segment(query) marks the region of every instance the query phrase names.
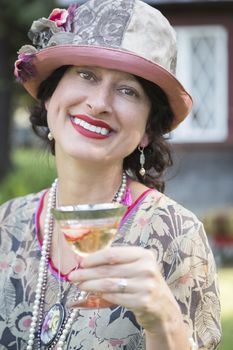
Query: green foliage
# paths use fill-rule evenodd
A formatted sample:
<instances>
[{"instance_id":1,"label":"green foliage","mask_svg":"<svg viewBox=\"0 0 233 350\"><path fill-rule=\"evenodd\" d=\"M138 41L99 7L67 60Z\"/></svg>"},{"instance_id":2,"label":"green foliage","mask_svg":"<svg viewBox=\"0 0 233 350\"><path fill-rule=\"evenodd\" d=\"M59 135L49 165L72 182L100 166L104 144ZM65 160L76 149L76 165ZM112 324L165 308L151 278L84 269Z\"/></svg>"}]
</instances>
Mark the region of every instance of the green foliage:
<instances>
[{"instance_id":1,"label":"green foliage","mask_svg":"<svg viewBox=\"0 0 233 350\"><path fill-rule=\"evenodd\" d=\"M218 235L220 234L225 236L223 237L228 237L233 236L233 208L231 207L226 207L228 208L221 209L217 209L207 212L203 218L203 222L206 230L209 235Z\"/></svg>"},{"instance_id":2,"label":"green foliage","mask_svg":"<svg viewBox=\"0 0 233 350\"><path fill-rule=\"evenodd\" d=\"M222 341L219 346L218 350L232 350L233 337L232 334L233 316L233 315L230 317L223 317L222 320L222 331L223 329Z\"/></svg>"},{"instance_id":3,"label":"green foliage","mask_svg":"<svg viewBox=\"0 0 233 350\"><path fill-rule=\"evenodd\" d=\"M4 68L3 72L0 68L0 82L4 85L13 82L13 69L14 63L17 58L17 52L23 44L32 44L27 36L27 34L33 21L41 17L47 17L55 6L56 8L56 0L0 0L1 15L0 28L0 57ZM15 85L11 85L11 89L15 88ZM14 90L11 92L15 93Z\"/></svg>"},{"instance_id":4,"label":"green foliage","mask_svg":"<svg viewBox=\"0 0 233 350\"><path fill-rule=\"evenodd\" d=\"M233 267L228 268L221 268L218 272L220 288L221 301L222 309L222 340L218 349L219 350L232 350L233 338L232 328L233 322L233 301L232 297L233 287Z\"/></svg>"},{"instance_id":5,"label":"green foliage","mask_svg":"<svg viewBox=\"0 0 233 350\"><path fill-rule=\"evenodd\" d=\"M27 34L33 21L41 17L47 17L53 8L58 6L56 0L0 0L1 19L0 24L0 106L0 125L1 129L0 148L1 152L0 157L0 179L9 169L9 155L10 133L10 122L12 118L13 110L18 107L22 95L27 95L19 84L15 84L15 79L13 74L14 68L14 63L17 58L17 52L23 44L31 44L30 40L28 39Z\"/></svg>"},{"instance_id":6,"label":"green foliage","mask_svg":"<svg viewBox=\"0 0 233 350\"><path fill-rule=\"evenodd\" d=\"M12 157L12 168L7 177L3 179L0 183L0 204L3 203L9 199L25 195L29 193L37 192L45 188L49 187L56 176L54 161L53 157L48 155L48 153L43 152L37 149L30 150L26 149L21 149L13 152Z\"/></svg>"},{"instance_id":7,"label":"green foliage","mask_svg":"<svg viewBox=\"0 0 233 350\"><path fill-rule=\"evenodd\" d=\"M1 16L2 20L0 22L0 37L7 41L10 48L10 51L13 55L23 44L30 43L27 37L27 33L32 23L32 21L41 17L47 17L51 11L56 5L56 0L16 0L18 1L10 0L0 0L1 6Z\"/></svg>"},{"instance_id":8,"label":"green foliage","mask_svg":"<svg viewBox=\"0 0 233 350\"><path fill-rule=\"evenodd\" d=\"M18 1L12 0L0 0L1 6L2 17L5 23L11 20L11 24L16 26L21 27L21 26L25 28L25 25L29 24L33 20L43 16L47 17L52 8L56 6L56 0L16 0Z\"/></svg>"}]
</instances>

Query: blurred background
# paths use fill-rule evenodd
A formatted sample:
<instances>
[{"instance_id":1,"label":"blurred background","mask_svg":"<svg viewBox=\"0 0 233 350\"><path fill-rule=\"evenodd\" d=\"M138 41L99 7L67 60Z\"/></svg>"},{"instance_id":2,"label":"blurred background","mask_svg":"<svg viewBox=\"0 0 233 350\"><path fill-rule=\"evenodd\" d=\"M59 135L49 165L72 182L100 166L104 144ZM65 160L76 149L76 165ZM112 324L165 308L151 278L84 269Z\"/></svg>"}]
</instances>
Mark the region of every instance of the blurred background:
<instances>
[{"instance_id":1,"label":"blurred background","mask_svg":"<svg viewBox=\"0 0 233 350\"><path fill-rule=\"evenodd\" d=\"M218 268L223 312L222 313L223 340L219 350L233 350L233 303L232 299L233 287L233 63L233 0L223 1L175 0L151 1L147 2L161 10L175 27L178 39L178 62L177 73L178 77L192 95L194 102L193 111L183 124L169 136L174 152L174 164L167 174L167 182L166 193L192 211L204 222L210 243L214 252ZM41 190L49 186L56 175L53 159L32 132L28 119L28 111L34 102L15 81L13 75L13 68L17 50L24 44L29 43L27 33L33 20L43 16L47 18L53 7L64 7L72 1L38 0L0 0L1 17L0 24L0 204L12 198ZM86 1L76 1L81 4Z\"/></svg>"}]
</instances>

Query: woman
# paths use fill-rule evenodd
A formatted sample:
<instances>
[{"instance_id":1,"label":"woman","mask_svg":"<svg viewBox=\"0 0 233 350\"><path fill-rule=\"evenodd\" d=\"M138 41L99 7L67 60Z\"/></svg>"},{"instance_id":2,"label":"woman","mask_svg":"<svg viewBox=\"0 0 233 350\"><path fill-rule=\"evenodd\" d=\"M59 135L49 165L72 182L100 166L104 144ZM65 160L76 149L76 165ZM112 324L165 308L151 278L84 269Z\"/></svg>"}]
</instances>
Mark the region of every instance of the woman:
<instances>
[{"instance_id":1,"label":"woman","mask_svg":"<svg viewBox=\"0 0 233 350\"><path fill-rule=\"evenodd\" d=\"M167 166L171 164L171 157L164 135L176 127L189 113L192 103L191 98L174 76L176 57L175 32L160 12L138 0L92 0L79 7L71 6L66 10L55 9L47 19L43 18L33 22L29 35L34 46L27 45L22 47L15 65L15 75L29 93L39 101L39 105L33 109L30 119L37 134L47 139L56 160L58 178L48 190L11 201L1 207L1 249L4 260L1 279L4 288L1 292L1 348L14 349L151 349L215 349L220 338L218 291L214 261L202 225L194 215L164 195L162 175ZM128 210L121 223L118 234L112 247L93 253L82 259L72 252L52 217L51 209L59 205L111 202L117 201L128 206ZM118 306L95 310L79 309L74 296L78 289L79 291L100 292L105 300Z\"/></svg>"}]
</instances>

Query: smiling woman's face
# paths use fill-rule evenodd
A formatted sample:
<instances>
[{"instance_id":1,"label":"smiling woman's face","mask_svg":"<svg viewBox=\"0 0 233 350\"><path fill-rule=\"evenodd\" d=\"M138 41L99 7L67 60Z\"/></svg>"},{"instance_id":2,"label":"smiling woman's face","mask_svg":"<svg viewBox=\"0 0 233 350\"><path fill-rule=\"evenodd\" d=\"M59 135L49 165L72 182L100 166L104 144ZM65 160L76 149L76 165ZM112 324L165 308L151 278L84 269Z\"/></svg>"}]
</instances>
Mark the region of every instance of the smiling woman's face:
<instances>
[{"instance_id":1,"label":"smiling woman's face","mask_svg":"<svg viewBox=\"0 0 233 350\"><path fill-rule=\"evenodd\" d=\"M142 141L145 147L147 143L147 138L145 131L147 121L151 106L150 102L141 85L133 75L119 71L93 67L71 67L66 72L60 81L52 96L46 103L49 127L54 137L55 141L56 157L65 157L69 156L80 161L122 163L124 158L133 152Z\"/></svg>"}]
</instances>

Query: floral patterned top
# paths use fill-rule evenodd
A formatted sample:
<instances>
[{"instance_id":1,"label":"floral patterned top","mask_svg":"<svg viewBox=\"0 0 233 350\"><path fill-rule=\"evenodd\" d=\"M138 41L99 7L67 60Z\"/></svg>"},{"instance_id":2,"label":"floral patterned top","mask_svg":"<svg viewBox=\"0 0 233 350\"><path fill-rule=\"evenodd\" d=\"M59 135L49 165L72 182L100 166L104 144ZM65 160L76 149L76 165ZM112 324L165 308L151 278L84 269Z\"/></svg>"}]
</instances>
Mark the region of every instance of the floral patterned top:
<instances>
[{"instance_id":1,"label":"floral patterned top","mask_svg":"<svg viewBox=\"0 0 233 350\"><path fill-rule=\"evenodd\" d=\"M161 271L180 307L189 335L198 345L200 349L215 349L220 339L220 308L215 266L214 260L202 225L192 213L164 195L153 190L146 193L130 207L122 222L116 238L114 244L122 242L132 245L138 245L153 251ZM26 349L37 280L39 262L41 253L36 231L35 217L43 192L10 201L0 207L0 350L21 350ZM138 324L132 312L120 306L114 308L108 308L97 310L81 310L77 317L67 338L65 349L74 350L145 350L144 334L143 330ZM45 313L57 301L58 281L56 273L50 268L48 272L48 278L44 309ZM63 305L70 296L74 287L66 286L70 283L63 281L62 285L64 292ZM42 345L41 349L47 348Z\"/></svg>"}]
</instances>

